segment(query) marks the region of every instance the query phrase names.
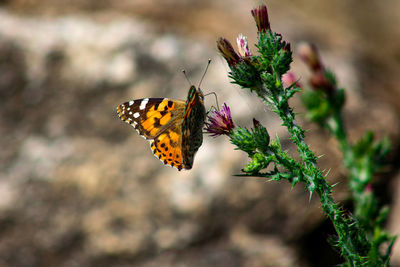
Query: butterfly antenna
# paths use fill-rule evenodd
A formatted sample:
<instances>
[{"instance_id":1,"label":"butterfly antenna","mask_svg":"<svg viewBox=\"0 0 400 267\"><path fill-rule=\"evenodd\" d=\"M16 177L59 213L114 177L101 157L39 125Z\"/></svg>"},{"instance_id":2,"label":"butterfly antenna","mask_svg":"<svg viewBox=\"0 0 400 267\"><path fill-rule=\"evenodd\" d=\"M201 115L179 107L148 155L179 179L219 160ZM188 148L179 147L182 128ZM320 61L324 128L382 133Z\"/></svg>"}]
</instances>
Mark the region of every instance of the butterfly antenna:
<instances>
[{"instance_id":1,"label":"butterfly antenna","mask_svg":"<svg viewBox=\"0 0 400 267\"><path fill-rule=\"evenodd\" d=\"M182 69L182 72L184 75L189 84L190 87L192 84L189 78L188 77L186 72L185 69Z\"/></svg>"},{"instance_id":2,"label":"butterfly antenna","mask_svg":"<svg viewBox=\"0 0 400 267\"><path fill-rule=\"evenodd\" d=\"M205 76L207 72L209 66L211 62L211 59L208 59L208 62L204 72L200 81L198 87L199 88L203 80L203 79Z\"/></svg>"}]
</instances>

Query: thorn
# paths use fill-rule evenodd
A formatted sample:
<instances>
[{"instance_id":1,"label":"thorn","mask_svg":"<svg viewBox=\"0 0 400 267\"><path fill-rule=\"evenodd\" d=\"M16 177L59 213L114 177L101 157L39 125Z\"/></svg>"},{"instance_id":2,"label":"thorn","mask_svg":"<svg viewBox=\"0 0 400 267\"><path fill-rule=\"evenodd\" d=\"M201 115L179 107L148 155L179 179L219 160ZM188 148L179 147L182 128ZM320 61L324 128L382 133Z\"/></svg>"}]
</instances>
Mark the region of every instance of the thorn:
<instances>
[{"instance_id":1,"label":"thorn","mask_svg":"<svg viewBox=\"0 0 400 267\"><path fill-rule=\"evenodd\" d=\"M327 171L325 175L325 177L327 177L331 171L331 169L327 170Z\"/></svg>"},{"instance_id":2,"label":"thorn","mask_svg":"<svg viewBox=\"0 0 400 267\"><path fill-rule=\"evenodd\" d=\"M341 182L338 182L332 185L331 186L332 188L339 184Z\"/></svg>"}]
</instances>

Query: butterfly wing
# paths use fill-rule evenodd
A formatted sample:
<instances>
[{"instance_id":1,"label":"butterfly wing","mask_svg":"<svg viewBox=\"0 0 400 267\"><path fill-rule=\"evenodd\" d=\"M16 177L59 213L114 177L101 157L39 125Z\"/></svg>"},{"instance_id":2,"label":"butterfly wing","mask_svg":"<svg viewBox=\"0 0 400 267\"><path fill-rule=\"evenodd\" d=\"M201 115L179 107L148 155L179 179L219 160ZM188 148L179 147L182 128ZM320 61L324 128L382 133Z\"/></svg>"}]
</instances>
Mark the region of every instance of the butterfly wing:
<instances>
[{"instance_id":1,"label":"butterfly wing","mask_svg":"<svg viewBox=\"0 0 400 267\"><path fill-rule=\"evenodd\" d=\"M183 162L181 144L181 131L180 124L176 123L167 129L153 140L150 141L150 145L154 155L161 160L164 164L169 166L176 167L179 171L182 169L187 169Z\"/></svg>"},{"instance_id":2,"label":"butterfly wing","mask_svg":"<svg viewBox=\"0 0 400 267\"><path fill-rule=\"evenodd\" d=\"M143 99L138 99L123 103L117 107L117 112L120 119L133 126L138 132L142 136L146 139L153 139L158 136L170 126L177 123L181 123L184 113L185 102L180 100L173 100L165 98L147 98Z\"/></svg>"},{"instance_id":3,"label":"butterfly wing","mask_svg":"<svg viewBox=\"0 0 400 267\"><path fill-rule=\"evenodd\" d=\"M188 94L188 98L186 102L183 122L181 127L182 135L182 153L183 163L186 169L191 169L192 167L195 154L201 145L203 140L203 135L202 131L204 123L206 117L206 113L204 104L203 99L204 97L200 89L196 89L193 85L191 87Z\"/></svg>"},{"instance_id":4,"label":"butterfly wing","mask_svg":"<svg viewBox=\"0 0 400 267\"><path fill-rule=\"evenodd\" d=\"M180 170L185 168L183 163L181 146L182 142L181 136L182 136L181 126L185 108L185 101L162 98L146 98L125 102L117 107L117 112L120 119L133 126L141 136L150 141L150 145L154 155L158 158L165 164L174 167Z\"/></svg>"}]
</instances>

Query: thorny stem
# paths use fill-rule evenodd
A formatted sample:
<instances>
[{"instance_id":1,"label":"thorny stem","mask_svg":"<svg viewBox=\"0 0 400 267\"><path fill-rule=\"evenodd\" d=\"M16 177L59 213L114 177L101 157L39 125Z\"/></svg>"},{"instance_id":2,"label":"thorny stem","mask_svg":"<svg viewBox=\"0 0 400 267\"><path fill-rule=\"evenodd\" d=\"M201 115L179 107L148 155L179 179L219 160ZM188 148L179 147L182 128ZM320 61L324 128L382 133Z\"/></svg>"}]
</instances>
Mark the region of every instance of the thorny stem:
<instances>
[{"instance_id":1,"label":"thorny stem","mask_svg":"<svg viewBox=\"0 0 400 267\"><path fill-rule=\"evenodd\" d=\"M349 225L349 218L346 219L343 212L334 201L331 195L332 191L332 187L327 182L321 171L317 168L317 158L311 150L304 140L304 131L294 122L295 116L288 104L288 99L282 94L271 93L273 102L276 107L274 110L280 117L287 128L304 164L304 168L301 168L304 180L311 193L315 190L320 198L322 204L322 208L333 223L335 229L338 235L338 242L345 246L341 246L343 255L352 266L359 266L366 262L365 256L368 248L362 251L357 251L361 244L368 244L365 236L359 228L355 228L356 224L355 220ZM337 125L338 135L344 137L342 143L347 146L346 136L344 131L342 125ZM269 90L272 92L278 92L284 90L282 86L279 90Z\"/></svg>"},{"instance_id":2,"label":"thorny stem","mask_svg":"<svg viewBox=\"0 0 400 267\"><path fill-rule=\"evenodd\" d=\"M317 166L317 158L305 141L304 130L295 123L295 115L289 105L289 99L300 90L294 83L287 87L282 85L282 75L288 71L292 61L290 44L282 40L282 36L271 31L266 6L260 6L252 11L258 30L257 55L253 55L248 48L247 39L242 35L238 36L239 54L235 52L228 40L221 38L217 41L219 51L227 61L231 70L229 75L233 82L255 93L279 115L288 131L291 139L297 148L301 161L295 160L282 150L278 138L270 144L270 138L265 128L254 122L254 129L250 131L240 127L234 129L225 124L213 125L217 127L209 127L209 132L218 134L227 134L231 140L238 148L247 153L252 160L243 170L246 176L262 176L274 180L287 179L294 185L301 180L305 183L311 197L315 191L319 197L323 210L332 222L337 234L336 240L332 240L333 245L339 249L346 262L343 266L376 266L380 263L387 267L391 249L395 239L381 229L381 223L387 214L383 210L376 216L377 205L368 186L374 171L378 166L379 160L385 155L387 148L384 143L372 144L373 134L369 133L358 143L354 145L348 142L341 111L344 101L344 91L336 88L331 76L328 77L319 61L314 49L309 50L311 56L307 58L317 75L313 81L314 86L325 88L328 96L329 106L317 106L322 103L319 98L312 98L318 102L313 103L317 121L327 128L338 141L344 154L344 164L350 171L350 187L356 210L355 217L350 212L345 212L334 200L332 196L332 186L328 184L323 173ZM381 244L389 242L387 253L382 255L379 250ZM268 173L260 173L271 163L275 164L274 170ZM330 107L333 113L326 113L326 107ZM286 172L279 171L278 166L284 167ZM214 131L221 128L228 131Z\"/></svg>"}]
</instances>

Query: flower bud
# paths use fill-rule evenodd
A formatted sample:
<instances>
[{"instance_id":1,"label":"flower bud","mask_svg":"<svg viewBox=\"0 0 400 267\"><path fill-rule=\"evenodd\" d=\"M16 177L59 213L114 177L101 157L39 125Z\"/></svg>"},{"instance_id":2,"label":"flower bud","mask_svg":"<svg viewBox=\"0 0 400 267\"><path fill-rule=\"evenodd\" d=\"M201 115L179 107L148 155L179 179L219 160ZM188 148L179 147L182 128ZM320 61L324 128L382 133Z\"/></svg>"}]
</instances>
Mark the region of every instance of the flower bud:
<instances>
[{"instance_id":1,"label":"flower bud","mask_svg":"<svg viewBox=\"0 0 400 267\"><path fill-rule=\"evenodd\" d=\"M251 9L251 13L256 22L257 28L258 28L258 32L265 32L270 30L270 25L269 21L267 7L264 5L262 5L258 7L252 10Z\"/></svg>"},{"instance_id":2,"label":"flower bud","mask_svg":"<svg viewBox=\"0 0 400 267\"><path fill-rule=\"evenodd\" d=\"M239 62L240 61L240 57L239 56L235 51L232 46L230 42L224 38L220 37L217 41L217 47L220 53L225 59L228 62L229 66L233 66Z\"/></svg>"},{"instance_id":3,"label":"flower bud","mask_svg":"<svg viewBox=\"0 0 400 267\"><path fill-rule=\"evenodd\" d=\"M294 73L290 71L288 71L288 72L282 75L282 82L285 88L291 86L293 84L295 84L296 87L302 87L301 83L298 80Z\"/></svg>"},{"instance_id":4,"label":"flower bud","mask_svg":"<svg viewBox=\"0 0 400 267\"><path fill-rule=\"evenodd\" d=\"M303 43L298 46L298 53L302 61L309 66L311 70L315 71L320 70L323 68L322 63L320 60L316 46L314 44L304 43Z\"/></svg>"},{"instance_id":5,"label":"flower bud","mask_svg":"<svg viewBox=\"0 0 400 267\"><path fill-rule=\"evenodd\" d=\"M324 71L323 70L319 70L315 72L314 71L310 79L310 83L314 90L321 90L327 93L328 95L333 93L335 89L335 86L327 78Z\"/></svg>"}]
</instances>

